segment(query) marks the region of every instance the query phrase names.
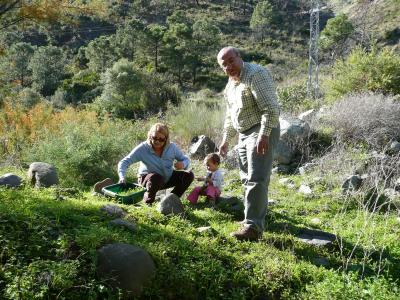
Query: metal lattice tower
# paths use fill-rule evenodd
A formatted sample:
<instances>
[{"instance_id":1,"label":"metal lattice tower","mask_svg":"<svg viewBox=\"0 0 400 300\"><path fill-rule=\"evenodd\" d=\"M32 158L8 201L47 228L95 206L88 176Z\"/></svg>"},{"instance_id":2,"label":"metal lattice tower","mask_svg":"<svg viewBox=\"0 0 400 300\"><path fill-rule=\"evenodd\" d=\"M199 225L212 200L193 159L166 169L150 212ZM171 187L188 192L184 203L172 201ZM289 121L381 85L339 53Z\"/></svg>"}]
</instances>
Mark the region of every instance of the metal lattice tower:
<instances>
[{"instance_id":1,"label":"metal lattice tower","mask_svg":"<svg viewBox=\"0 0 400 300\"><path fill-rule=\"evenodd\" d=\"M311 0L310 19L310 31L309 54L308 76L307 87L307 96L309 97L318 98L318 49L319 27L319 0Z\"/></svg>"}]
</instances>

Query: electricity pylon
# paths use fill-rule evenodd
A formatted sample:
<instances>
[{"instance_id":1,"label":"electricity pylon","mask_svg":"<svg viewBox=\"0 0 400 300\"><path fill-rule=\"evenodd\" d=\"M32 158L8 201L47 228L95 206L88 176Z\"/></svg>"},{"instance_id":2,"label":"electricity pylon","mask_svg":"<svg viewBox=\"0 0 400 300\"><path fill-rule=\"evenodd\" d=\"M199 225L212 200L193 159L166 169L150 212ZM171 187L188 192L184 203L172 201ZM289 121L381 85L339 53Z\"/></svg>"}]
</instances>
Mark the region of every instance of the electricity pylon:
<instances>
[{"instance_id":1,"label":"electricity pylon","mask_svg":"<svg viewBox=\"0 0 400 300\"><path fill-rule=\"evenodd\" d=\"M313 97L314 99L318 98L318 49L319 27L319 0L311 0L310 19L310 30L309 53L308 75L307 88L307 95L309 98Z\"/></svg>"}]
</instances>

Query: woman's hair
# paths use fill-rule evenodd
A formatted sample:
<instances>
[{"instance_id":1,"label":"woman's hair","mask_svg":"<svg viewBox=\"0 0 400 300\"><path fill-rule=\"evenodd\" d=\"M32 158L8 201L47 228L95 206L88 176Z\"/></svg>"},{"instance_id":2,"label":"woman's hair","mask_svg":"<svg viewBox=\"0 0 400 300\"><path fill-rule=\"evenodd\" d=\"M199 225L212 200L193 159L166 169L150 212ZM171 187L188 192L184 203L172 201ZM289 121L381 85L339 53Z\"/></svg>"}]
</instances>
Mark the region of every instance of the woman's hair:
<instances>
[{"instance_id":1,"label":"woman's hair","mask_svg":"<svg viewBox=\"0 0 400 300\"><path fill-rule=\"evenodd\" d=\"M217 153L211 153L209 154L205 157L204 162L205 163L210 160L215 164L218 164L219 165L221 160L220 157Z\"/></svg>"},{"instance_id":2,"label":"woman's hair","mask_svg":"<svg viewBox=\"0 0 400 300\"><path fill-rule=\"evenodd\" d=\"M151 144L151 137L155 135L157 132L165 136L166 140L164 144L164 146L170 143L169 135L169 131L168 126L162 123L154 123L156 124L152 125L147 134L147 142L150 146Z\"/></svg>"}]
</instances>

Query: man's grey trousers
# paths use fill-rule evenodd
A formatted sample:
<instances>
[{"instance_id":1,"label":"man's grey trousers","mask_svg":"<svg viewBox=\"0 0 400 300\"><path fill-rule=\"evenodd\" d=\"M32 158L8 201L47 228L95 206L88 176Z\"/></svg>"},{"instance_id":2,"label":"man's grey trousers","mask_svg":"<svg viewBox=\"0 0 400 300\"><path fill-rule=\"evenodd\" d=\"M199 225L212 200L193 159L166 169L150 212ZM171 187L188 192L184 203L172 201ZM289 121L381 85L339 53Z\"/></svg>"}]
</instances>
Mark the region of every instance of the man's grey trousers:
<instances>
[{"instance_id":1,"label":"man's grey trousers","mask_svg":"<svg viewBox=\"0 0 400 300\"><path fill-rule=\"evenodd\" d=\"M269 137L269 145L267 153L263 154L257 154L256 143L260 129L260 125L251 128L245 132L239 133L238 152L239 160L240 176L245 188L244 208L244 218L243 225L253 227L260 232L264 231L268 202L268 188L272 166L273 158L273 153L278 143L280 135L280 127L273 128Z\"/></svg>"}]
</instances>

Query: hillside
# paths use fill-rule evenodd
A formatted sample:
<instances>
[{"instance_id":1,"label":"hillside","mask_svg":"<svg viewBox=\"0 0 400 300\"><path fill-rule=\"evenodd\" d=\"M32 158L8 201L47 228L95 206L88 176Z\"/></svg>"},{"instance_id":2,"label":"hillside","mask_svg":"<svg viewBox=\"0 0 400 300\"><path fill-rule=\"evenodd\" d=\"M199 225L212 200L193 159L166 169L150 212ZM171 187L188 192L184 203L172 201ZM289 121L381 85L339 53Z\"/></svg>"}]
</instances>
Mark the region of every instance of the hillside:
<instances>
[{"instance_id":1,"label":"hillside","mask_svg":"<svg viewBox=\"0 0 400 300\"><path fill-rule=\"evenodd\" d=\"M310 1L199 0L193 1L160 0L108 1L53 0L23 1L5 0L0 6L0 299L310 299L400 299L400 109L399 0L358 1L336 0L321 2L319 53L319 94L317 98L307 93ZM283 159L276 158L269 188L269 201L264 234L258 242L240 242L229 236L244 218L243 193L234 148L236 137L231 139L229 156L221 164L225 177L222 196L215 205L202 198L197 206L190 205L185 194L181 198L183 213L164 215L157 209L163 193L152 207L140 202L130 205L93 193L93 185L106 177L118 181L117 164L133 147L146 140L149 127L156 122L168 123L172 140L187 153L195 137L206 135L219 146L226 109L222 94L227 78L215 60L218 50L227 45L238 47L244 60L258 63L269 68L275 81L281 109L281 135ZM101 264L110 257L104 254L108 247L116 247L121 268L133 264L121 249L139 250L134 266L121 276L130 284L144 265L144 288L135 297L115 288L113 277L103 276ZM60 183L47 188L34 188L27 171L32 162L45 162L54 167ZM196 176L202 176L205 170L202 160L192 159L191 166ZM3 183L10 174L23 180L18 188L9 188ZM137 163L126 172L129 183L137 180Z\"/></svg>"}]
</instances>

